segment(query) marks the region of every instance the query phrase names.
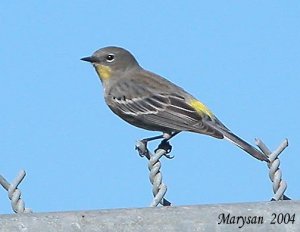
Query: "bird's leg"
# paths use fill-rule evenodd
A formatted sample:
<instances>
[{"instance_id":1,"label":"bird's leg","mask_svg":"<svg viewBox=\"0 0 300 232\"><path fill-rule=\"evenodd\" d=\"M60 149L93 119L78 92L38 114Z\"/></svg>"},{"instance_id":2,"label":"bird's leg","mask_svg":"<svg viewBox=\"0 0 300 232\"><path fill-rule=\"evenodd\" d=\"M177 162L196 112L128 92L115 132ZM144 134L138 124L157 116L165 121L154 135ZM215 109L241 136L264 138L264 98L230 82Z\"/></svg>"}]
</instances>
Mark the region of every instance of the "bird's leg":
<instances>
[{"instance_id":1,"label":"bird's leg","mask_svg":"<svg viewBox=\"0 0 300 232\"><path fill-rule=\"evenodd\" d=\"M156 136L143 139L139 141L140 143L140 144L136 146L136 150L138 150L138 152L141 157L145 156L149 159L150 159L149 152L147 147L147 143L150 141L151 141L164 138L164 134L162 135Z\"/></svg>"},{"instance_id":2,"label":"bird's leg","mask_svg":"<svg viewBox=\"0 0 300 232\"><path fill-rule=\"evenodd\" d=\"M147 143L147 142L155 140L164 138L164 134L162 135L156 136L143 139L140 141Z\"/></svg>"},{"instance_id":3,"label":"bird's leg","mask_svg":"<svg viewBox=\"0 0 300 232\"><path fill-rule=\"evenodd\" d=\"M163 138L164 138L161 142L158 147L155 151L156 153L158 149L162 149L166 151L165 157L169 158L170 159L174 158L174 156L169 155L170 151L171 153L172 147L169 142L169 140L179 133L180 132L175 132L171 134L163 134Z\"/></svg>"}]
</instances>

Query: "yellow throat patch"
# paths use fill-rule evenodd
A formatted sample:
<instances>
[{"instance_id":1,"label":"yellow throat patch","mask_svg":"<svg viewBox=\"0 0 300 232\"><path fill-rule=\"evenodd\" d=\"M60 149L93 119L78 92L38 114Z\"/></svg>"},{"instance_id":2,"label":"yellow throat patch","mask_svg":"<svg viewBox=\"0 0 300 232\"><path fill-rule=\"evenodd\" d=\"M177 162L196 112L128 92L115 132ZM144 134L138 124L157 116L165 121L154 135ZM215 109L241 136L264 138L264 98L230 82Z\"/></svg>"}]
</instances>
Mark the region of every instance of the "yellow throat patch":
<instances>
[{"instance_id":1,"label":"yellow throat patch","mask_svg":"<svg viewBox=\"0 0 300 232\"><path fill-rule=\"evenodd\" d=\"M213 114L204 104L199 101L195 99L192 99L189 103L189 105L193 107L198 113L203 114L203 113L209 116L210 117L214 116L213 115Z\"/></svg>"},{"instance_id":2,"label":"yellow throat patch","mask_svg":"<svg viewBox=\"0 0 300 232\"><path fill-rule=\"evenodd\" d=\"M100 78L100 79L104 81L109 79L111 76L111 68L108 66L102 65L98 65L96 66L95 67L96 71Z\"/></svg>"}]
</instances>

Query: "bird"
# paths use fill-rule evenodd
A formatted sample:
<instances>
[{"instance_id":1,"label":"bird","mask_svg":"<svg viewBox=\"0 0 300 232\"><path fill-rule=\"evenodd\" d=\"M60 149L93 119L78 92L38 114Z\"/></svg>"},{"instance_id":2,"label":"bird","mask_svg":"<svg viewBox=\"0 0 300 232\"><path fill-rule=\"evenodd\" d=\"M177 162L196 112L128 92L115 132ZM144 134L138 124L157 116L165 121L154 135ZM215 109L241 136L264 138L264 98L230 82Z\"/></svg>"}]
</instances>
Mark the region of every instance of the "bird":
<instances>
[{"instance_id":1,"label":"bird","mask_svg":"<svg viewBox=\"0 0 300 232\"><path fill-rule=\"evenodd\" d=\"M219 139L227 139L258 160L269 162L268 157L257 149L233 133L218 119L208 107L182 88L163 77L147 70L141 67L135 57L127 50L123 48L115 46L108 46L97 50L92 55L80 59L92 64L101 81L104 91L104 98L106 103L111 110L122 119L131 124L137 127L152 131L157 131L162 132L162 135L151 137L143 141L149 141L162 138L168 140L179 133L184 131L207 135Z\"/></svg>"}]
</instances>

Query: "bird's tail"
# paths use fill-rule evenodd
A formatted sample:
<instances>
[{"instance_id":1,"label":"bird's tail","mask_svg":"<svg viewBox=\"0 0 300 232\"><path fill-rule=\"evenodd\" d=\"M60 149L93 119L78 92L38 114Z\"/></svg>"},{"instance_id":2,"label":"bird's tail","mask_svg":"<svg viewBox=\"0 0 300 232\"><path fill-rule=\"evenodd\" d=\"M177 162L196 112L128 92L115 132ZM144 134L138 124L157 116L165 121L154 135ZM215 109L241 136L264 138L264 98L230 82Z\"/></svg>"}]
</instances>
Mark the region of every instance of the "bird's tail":
<instances>
[{"instance_id":1,"label":"bird's tail","mask_svg":"<svg viewBox=\"0 0 300 232\"><path fill-rule=\"evenodd\" d=\"M269 161L268 157L251 145L245 141L234 134L224 125L223 125L217 118L215 123L206 122L209 125L223 135L225 139L229 140L230 141L245 151L252 156L259 160L269 162Z\"/></svg>"},{"instance_id":2,"label":"bird's tail","mask_svg":"<svg viewBox=\"0 0 300 232\"><path fill-rule=\"evenodd\" d=\"M268 157L261 152L257 149L248 143L231 132L229 131L223 131L224 138L232 142L239 147L245 151L252 156L262 161L264 161L269 162Z\"/></svg>"}]
</instances>

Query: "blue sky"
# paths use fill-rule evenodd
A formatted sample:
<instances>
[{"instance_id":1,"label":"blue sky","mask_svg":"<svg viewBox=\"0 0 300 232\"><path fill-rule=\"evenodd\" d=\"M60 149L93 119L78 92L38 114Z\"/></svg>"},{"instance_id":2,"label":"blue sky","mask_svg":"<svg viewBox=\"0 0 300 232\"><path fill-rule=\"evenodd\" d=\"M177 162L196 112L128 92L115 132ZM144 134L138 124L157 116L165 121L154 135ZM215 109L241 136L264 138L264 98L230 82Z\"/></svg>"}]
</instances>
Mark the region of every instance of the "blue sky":
<instances>
[{"instance_id":1,"label":"blue sky","mask_svg":"<svg viewBox=\"0 0 300 232\"><path fill-rule=\"evenodd\" d=\"M299 199L300 190L299 183L300 144L299 126L300 46L300 1L176 1L93 1L53 1L49 2L29 1L16 3L12 2L2 3L0 10L1 49L0 104L0 174L12 181L20 169L26 169L27 176L20 186L26 205L36 212L117 208L147 207L152 199L151 186L148 179L147 160L139 157L134 149L136 140L157 134L136 128L122 121L110 111L104 103L102 87L92 67L79 59L102 47L114 44L126 48L132 52L143 67L165 77L184 88L209 106L222 122L238 135L251 143L259 136L271 149L275 149L284 138L288 138L290 145L282 155L281 162L283 177L288 183L287 195L294 199ZM174 160L162 159L163 180L168 187L167 198L175 205L268 201L272 196L272 185L268 178L268 170L265 164L254 159L229 142L197 134L183 133L172 139ZM0 213L11 213L10 204L4 190L0 190Z\"/></svg>"}]
</instances>

